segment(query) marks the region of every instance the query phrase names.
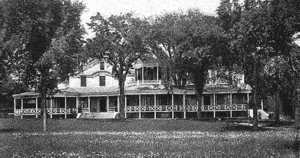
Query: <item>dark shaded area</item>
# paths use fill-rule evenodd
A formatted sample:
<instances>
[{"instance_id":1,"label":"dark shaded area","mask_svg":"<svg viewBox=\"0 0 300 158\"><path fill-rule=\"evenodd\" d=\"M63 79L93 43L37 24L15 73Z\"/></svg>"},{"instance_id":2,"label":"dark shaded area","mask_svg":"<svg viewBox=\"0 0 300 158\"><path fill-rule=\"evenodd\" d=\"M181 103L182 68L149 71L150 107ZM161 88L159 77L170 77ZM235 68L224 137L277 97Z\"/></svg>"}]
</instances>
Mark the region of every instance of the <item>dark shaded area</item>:
<instances>
[{"instance_id":1,"label":"dark shaded area","mask_svg":"<svg viewBox=\"0 0 300 158\"><path fill-rule=\"evenodd\" d=\"M219 121L213 122L209 121L187 120L179 119L177 120L167 119L107 119L99 120L101 119L47 119L48 132L75 131L97 131L101 132L112 131L116 132L127 131L143 132L144 131L201 131L205 132L209 131L214 132L219 132L222 128L226 127L226 123ZM43 122L42 118L26 118L22 119L18 118L4 118L0 120L0 125L1 129L19 129L23 132L41 132L43 128L42 129Z\"/></svg>"},{"instance_id":2,"label":"dark shaded area","mask_svg":"<svg viewBox=\"0 0 300 158\"><path fill-rule=\"evenodd\" d=\"M22 130L18 129L14 129L11 128L7 129L0 129L0 133L8 133L19 132Z\"/></svg>"},{"instance_id":3,"label":"dark shaded area","mask_svg":"<svg viewBox=\"0 0 300 158\"><path fill-rule=\"evenodd\" d=\"M295 123L296 122L288 121L281 121L277 123L274 121L270 122L268 122L266 126L269 127L292 127Z\"/></svg>"},{"instance_id":4,"label":"dark shaded area","mask_svg":"<svg viewBox=\"0 0 300 158\"><path fill-rule=\"evenodd\" d=\"M253 126L238 125L237 123L237 125L233 124L235 125L229 125L228 127L224 127L223 126L222 131L226 132L224 131L254 131L253 128ZM267 131L272 129L267 129L263 127L258 127L258 130L256 131Z\"/></svg>"},{"instance_id":5,"label":"dark shaded area","mask_svg":"<svg viewBox=\"0 0 300 158\"><path fill-rule=\"evenodd\" d=\"M298 132L295 133L298 133L298 136L295 136L294 140L290 141L286 140L283 142L279 144L275 144L272 146L278 150L290 150L294 152L299 158L300 156L300 134L298 129Z\"/></svg>"}]
</instances>

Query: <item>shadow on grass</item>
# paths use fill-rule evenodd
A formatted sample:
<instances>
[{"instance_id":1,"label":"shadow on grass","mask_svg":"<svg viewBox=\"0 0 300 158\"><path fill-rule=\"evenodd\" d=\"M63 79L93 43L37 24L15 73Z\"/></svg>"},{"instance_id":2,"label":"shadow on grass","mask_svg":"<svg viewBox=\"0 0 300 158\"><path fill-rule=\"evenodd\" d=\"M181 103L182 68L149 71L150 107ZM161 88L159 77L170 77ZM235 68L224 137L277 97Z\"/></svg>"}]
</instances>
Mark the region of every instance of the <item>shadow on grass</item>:
<instances>
[{"instance_id":1,"label":"shadow on grass","mask_svg":"<svg viewBox=\"0 0 300 158\"><path fill-rule=\"evenodd\" d=\"M277 123L274 121L267 124L268 127L288 127L292 126L295 122L289 121L281 121Z\"/></svg>"},{"instance_id":2,"label":"shadow on grass","mask_svg":"<svg viewBox=\"0 0 300 158\"><path fill-rule=\"evenodd\" d=\"M18 129L14 129L11 128L7 129L0 129L0 133L10 133L19 132L22 130Z\"/></svg>"},{"instance_id":3,"label":"shadow on grass","mask_svg":"<svg viewBox=\"0 0 300 158\"><path fill-rule=\"evenodd\" d=\"M232 126L224 127L220 130L224 132L229 131L254 131L253 127L252 126L238 125L230 125ZM258 130L256 131L267 131L271 129L262 128L264 127L258 127Z\"/></svg>"},{"instance_id":4,"label":"shadow on grass","mask_svg":"<svg viewBox=\"0 0 300 158\"><path fill-rule=\"evenodd\" d=\"M104 122L129 122L132 120L128 119L94 119L80 118L82 119L77 119L81 121L81 120L84 121L89 121Z\"/></svg>"},{"instance_id":5,"label":"shadow on grass","mask_svg":"<svg viewBox=\"0 0 300 158\"><path fill-rule=\"evenodd\" d=\"M276 142L276 144L272 145L279 151L284 149L285 150L287 149L293 151L295 154L296 155L299 157L300 155L300 142L299 138L294 138L294 139L290 141L290 140L288 141Z\"/></svg>"}]
</instances>

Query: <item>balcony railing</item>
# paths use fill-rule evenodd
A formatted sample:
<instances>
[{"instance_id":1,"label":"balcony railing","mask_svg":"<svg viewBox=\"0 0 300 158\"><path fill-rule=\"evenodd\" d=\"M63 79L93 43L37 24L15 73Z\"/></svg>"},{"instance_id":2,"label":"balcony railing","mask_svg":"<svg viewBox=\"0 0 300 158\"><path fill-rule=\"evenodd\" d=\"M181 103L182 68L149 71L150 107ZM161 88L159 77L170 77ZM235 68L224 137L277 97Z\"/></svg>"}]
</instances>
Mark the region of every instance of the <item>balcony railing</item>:
<instances>
[{"instance_id":1,"label":"balcony railing","mask_svg":"<svg viewBox=\"0 0 300 158\"><path fill-rule=\"evenodd\" d=\"M157 84L161 84L161 80L139 80L135 81L131 81L127 84L130 85L146 85Z\"/></svg>"}]
</instances>

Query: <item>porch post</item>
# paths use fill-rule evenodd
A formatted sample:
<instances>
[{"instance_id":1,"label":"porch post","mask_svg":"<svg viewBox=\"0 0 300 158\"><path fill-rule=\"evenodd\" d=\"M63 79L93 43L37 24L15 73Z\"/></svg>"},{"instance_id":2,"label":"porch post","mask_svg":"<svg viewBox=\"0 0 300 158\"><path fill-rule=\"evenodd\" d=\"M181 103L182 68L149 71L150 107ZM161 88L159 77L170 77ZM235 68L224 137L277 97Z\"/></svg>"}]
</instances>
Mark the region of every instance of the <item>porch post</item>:
<instances>
[{"instance_id":1,"label":"porch post","mask_svg":"<svg viewBox=\"0 0 300 158\"><path fill-rule=\"evenodd\" d=\"M172 119L174 119L174 94L172 92Z\"/></svg>"},{"instance_id":2,"label":"porch post","mask_svg":"<svg viewBox=\"0 0 300 158\"><path fill-rule=\"evenodd\" d=\"M156 94L154 94L154 119L156 119L157 118L156 113L156 106L157 108L156 101Z\"/></svg>"},{"instance_id":3,"label":"porch post","mask_svg":"<svg viewBox=\"0 0 300 158\"><path fill-rule=\"evenodd\" d=\"M141 119L141 94L139 94L139 119Z\"/></svg>"},{"instance_id":4,"label":"porch post","mask_svg":"<svg viewBox=\"0 0 300 158\"><path fill-rule=\"evenodd\" d=\"M142 85L144 82L144 66L142 66Z\"/></svg>"},{"instance_id":5,"label":"porch post","mask_svg":"<svg viewBox=\"0 0 300 158\"><path fill-rule=\"evenodd\" d=\"M216 116L215 105L216 107L216 99L215 101L216 97L216 95L217 94L213 93L213 108L214 106L213 111L213 118L217 117Z\"/></svg>"},{"instance_id":6,"label":"porch post","mask_svg":"<svg viewBox=\"0 0 300 158\"><path fill-rule=\"evenodd\" d=\"M183 97L183 109L184 115L184 119L186 119L186 94L184 92Z\"/></svg>"},{"instance_id":7,"label":"porch post","mask_svg":"<svg viewBox=\"0 0 300 158\"><path fill-rule=\"evenodd\" d=\"M14 117L16 114L16 98L14 98Z\"/></svg>"},{"instance_id":8,"label":"porch post","mask_svg":"<svg viewBox=\"0 0 300 158\"><path fill-rule=\"evenodd\" d=\"M125 94L125 107L124 108L125 118L127 118L127 109L126 111L127 107L127 96ZM119 102L118 103L118 107L120 107ZM119 100L119 95L118 97L118 102Z\"/></svg>"},{"instance_id":9,"label":"porch post","mask_svg":"<svg viewBox=\"0 0 300 158\"><path fill-rule=\"evenodd\" d=\"M157 62L157 82L159 82L159 67Z\"/></svg>"},{"instance_id":10,"label":"porch post","mask_svg":"<svg viewBox=\"0 0 300 158\"><path fill-rule=\"evenodd\" d=\"M78 110L79 106L79 96L76 96L76 110ZM78 111L77 112L78 114Z\"/></svg>"},{"instance_id":11,"label":"porch post","mask_svg":"<svg viewBox=\"0 0 300 158\"><path fill-rule=\"evenodd\" d=\"M23 119L23 98L21 98L21 119Z\"/></svg>"},{"instance_id":12,"label":"porch post","mask_svg":"<svg viewBox=\"0 0 300 158\"><path fill-rule=\"evenodd\" d=\"M109 107L109 96L107 96L107 112L110 112Z\"/></svg>"},{"instance_id":13,"label":"porch post","mask_svg":"<svg viewBox=\"0 0 300 158\"><path fill-rule=\"evenodd\" d=\"M251 94L247 93L247 105L245 111L246 109L247 117L250 118L250 114L248 108L249 110L249 107L250 95Z\"/></svg>"},{"instance_id":14,"label":"porch post","mask_svg":"<svg viewBox=\"0 0 300 158\"><path fill-rule=\"evenodd\" d=\"M137 85L140 85L138 84L139 80L139 69L135 69L136 77Z\"/></svg>"},{"instance_id":15,"label":"porch post","mask_svg":"<svg viewBox=\"0 0 300 158\"><path fill-rule=\"evenodd\" d=\"M50 117L52 120L53 114L52 116L53 108L53 97L50 97Z\"/></svg>"},{"instance_id":16,"label":"porch post","mask_svg":"<svg viewBox=\"0 0 300 158\"><path fill-rule=\"evenodd\" d=\"M67 96L65 96L65 120L67 117Z\"/></svg>"},{"instance_id":17,"label":"porch post","mask_svg":"<svg viewBox=\"0 0 300 158\"><path fill-rule=\"evenodd\" d=\"M36 118L38 118L38 112L37 114L38 110L38 98L36 98Z\"/></svg>"},{"instance_id":18,"label":"porch post","mask_svg":"<svg viewBox=\"0 0 300 158\"><path fill-rule=\"evenodd\" d=\"M90 96L88 96L88 111L90 114Z\"/></svg>"},{"instance_id":19,"label":"porch post","mask_svg":"<svg viewBox=\"0 0 300 158\"><path fill-rule=\"evenodd\" d=\"M232 100L233 96L232 98L232 91L230 94L230 107L234 106L233 105L233 98ZM230 108L230 118L232 118L232 115L233 111L232 113L232 108Z\"/></svg>"},{"instance_id":20,"label":"porch post","mask_svg":"<svg viewBox=\"0 0 300 158\"><path fill-rule=\"evenodd\" d=\"M117 112L120 112L120 103L119 103L119 96L117 96ZM125 96L125 108L126 108L126 96ZM124 109L125 112L125 116L126 116L126 110ZM126 118L126 117L125 118Z\"/></svg>"},{"instance_id":21,"label":"porch post","mask_svg":"<svg viewBox=\"0 0 300 158\"><path fill-rule=\"evenodd\" d=\"M251 94L247 93L247 104L249 104L250 95Z\"/></svg>"}]
</instances>

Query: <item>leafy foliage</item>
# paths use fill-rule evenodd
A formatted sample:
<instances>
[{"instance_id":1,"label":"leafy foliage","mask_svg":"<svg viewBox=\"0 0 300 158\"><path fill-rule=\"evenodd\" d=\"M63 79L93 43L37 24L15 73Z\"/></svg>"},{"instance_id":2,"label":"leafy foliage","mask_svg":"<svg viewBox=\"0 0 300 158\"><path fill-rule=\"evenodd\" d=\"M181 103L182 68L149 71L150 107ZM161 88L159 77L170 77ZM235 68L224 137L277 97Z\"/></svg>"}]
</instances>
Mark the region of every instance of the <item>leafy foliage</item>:
<instances>
[{"instance_id":1,"label":"leafy foliage","mask_svg":"<svg viewBox=\"0 0 300 158\"><path fill-rule=\"evenodd\" d=\"M190 10L185 13L181 12L168 13L155 19L152 24L151 35L151 41L150 45L151 49L161 62L169 74L168 81L174 81L175 87L182 88L186 86L187 81L191 79L195 82L200 79L197 77L193 79L193 75L200 70L201 74L205 77L207 72L208 68L215 64L214 62L218 53L219 56L220 54L219 48L223 48L221 43L222 29L216 26L216 18L204 15L198 10ZM172 85L172 82L167 84ZM206 80L204 78L201 82Z\"/></svg>"},{"instance_id":2,"label":"leafy foliage","mask_svg":"<svg viewBox=\"0 0 300 158\"><path fill-rule=\"evenodd\" d=\"M12 71L12 75L20 81L30 89L41 92L42 105L45 112L45 100L46 94L51 92L56 86L58 81L65 81L69 75L73 74L79 68L80 64L79 56L82 51L83 39L84 30L80 23L80 16L84 8L83 4L77 1L73 2L70 0L55 0L51 1L41 0L5 0L2 2L3 6L3 26L1 29L3 45L5 51L8 57L9 67Z\"/></svg>"},{"instance_id":3,"label":"leafy foliage","mask_svg":"<svg viewBox=\"0 0 300 158\"><path fill-rule=\"evenodd\" d=\"M254 100L254 104L257 104L259 99L269 92L284 92L283 87L288 87L293 88L288 84L293 84L296 82L286 82L291 79L294 80L296 75L293 72L291 63L295 63L295 61L291 60L291 50L299 46L294 45L294 35L299 32L299 8L299 1L292 0L284 1L277 0L269 1L245 0L243 6L235 1L223 0L218 10L221 26L226 30L227 36L231 39L230 46L233 56L235 56L233 62L244 72L246 80L253 88Z\"/></svg>"},{"instance_id":4,"label":"leafy foliage","mask_svg":"<svg viewBox=\"0 0 300 158\"><path fill-rule=\"evenodd\" d=\"M99 13L96 15L91 17L91 23L88 24L95 34L95 37L91 39L88 39L87 50L91 58L102 60L103 59L105 60L113 66L113 73L119 81L120 93L121 98L120 101L120 111L122 117L124 113L124 106L125 100L124 89L126 77L130 69L134 63L148 52L145 41L147 35L148 23L144 20L137 18L131 13L126 14L117 16L113 15L106 19Z\"/></svg>"},{"instance_id":5,"label":"leafy foliage","mask_svg":"<svg viewBox=\"0 0 300 158\"><path fill-rule=\"evenodd\" d=\"M167 82L166 86L172 88L173 82L176 88L185 88L188 80L192 80L198 95L198 102L201 102L201 97L206 80L208 68L209 69L216 66L219 61L218 58L226 53L224 38L222 29L217 26L217 20L215 17L203 15L199 10L190 10L185 13L168 13L155 19L152 24L150 45L151 49L161 62L167 75L165 79Z\"/></svg>"}]
</instances>

